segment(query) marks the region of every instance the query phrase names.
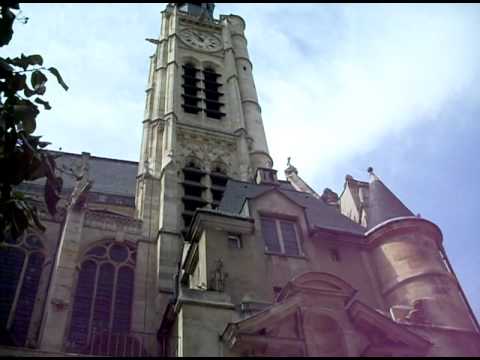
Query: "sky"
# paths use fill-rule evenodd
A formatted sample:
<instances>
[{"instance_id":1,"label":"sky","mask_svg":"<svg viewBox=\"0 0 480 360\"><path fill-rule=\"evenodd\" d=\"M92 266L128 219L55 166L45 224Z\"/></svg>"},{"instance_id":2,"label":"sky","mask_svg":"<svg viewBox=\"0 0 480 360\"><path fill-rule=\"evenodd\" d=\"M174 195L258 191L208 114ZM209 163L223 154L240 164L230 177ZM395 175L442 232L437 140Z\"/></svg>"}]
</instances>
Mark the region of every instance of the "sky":
<instances>
[{"instance_id":1,"label":"sky","mask_svg":"<svg viewBox=\"0 0 480 360\"><path fill-rule=\"evenodd\" d=\"M478 229L480 190L477 184L480 177L479 153L480 127L480 5L476 4L372 4L222 4L216 4L215 15L233 13L245 18L249 51L270 152L274 160L274 167L282 174L289 156L303 179L319 192L328 187L341 194L346 173L360 180L368 180L367 167L372 166L378 177L415 213L439 225L443 233L446 251L476 316L480 319L480 245ZM49 148L78 153L88 150L92 155L138 161L149 59L155 47L144 39L159 37L162 4L21 4L22 15L30 18L27 24L16 23L14 37L9 47L0 49L2 55L41 54L46 65L57 67L70 88L67 93L51 79L47 84L46 98L53 108L39 114L37 132L54 144Z\"/></svg>"}]
</instances>

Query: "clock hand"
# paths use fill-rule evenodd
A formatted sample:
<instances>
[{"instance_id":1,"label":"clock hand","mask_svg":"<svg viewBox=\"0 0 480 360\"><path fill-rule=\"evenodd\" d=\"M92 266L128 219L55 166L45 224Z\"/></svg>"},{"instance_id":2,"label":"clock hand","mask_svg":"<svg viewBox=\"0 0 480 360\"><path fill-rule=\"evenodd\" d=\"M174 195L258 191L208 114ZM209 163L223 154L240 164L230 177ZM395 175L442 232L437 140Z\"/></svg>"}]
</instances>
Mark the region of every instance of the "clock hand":
<instances>
[{"instance_id":1,"label":"clock hand","mask_svg":"<svg viewBox=\"0 0 480 360\"><path fill-rule=\"evenodd\" d=\"M204 40L204 38L203 38L199 35L197 33L193 33L202 43Z\"/></svg>"}]
</instances>

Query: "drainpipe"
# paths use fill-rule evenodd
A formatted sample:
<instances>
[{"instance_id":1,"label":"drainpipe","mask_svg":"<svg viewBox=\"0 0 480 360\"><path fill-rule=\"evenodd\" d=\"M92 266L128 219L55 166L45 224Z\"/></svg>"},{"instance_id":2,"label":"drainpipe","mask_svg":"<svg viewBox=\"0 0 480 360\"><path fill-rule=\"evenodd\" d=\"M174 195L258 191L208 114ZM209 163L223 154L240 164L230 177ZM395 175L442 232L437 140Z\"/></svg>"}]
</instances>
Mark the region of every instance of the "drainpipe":
<instances>
[{"instance_id":1,"label":"drainpipe","mask_svg":"<svg viewBox=\"0 0 480 360\"><path fill-rule=\"evenodd\" d=\"M54 254L52 258L52 263L47 285L46 292L45 300L43 306L43 310L41 315L40 326L35 340L38 347L38 343L40 335L40 331L42 331L44 326L44 319L48 303L48 295L50 291L51 282L53 277L56 261L60 247L61 239L64 228L66 223L67 213L66 213L62 220L58 235L58 238Z\"/></svg>"}]
</instances>

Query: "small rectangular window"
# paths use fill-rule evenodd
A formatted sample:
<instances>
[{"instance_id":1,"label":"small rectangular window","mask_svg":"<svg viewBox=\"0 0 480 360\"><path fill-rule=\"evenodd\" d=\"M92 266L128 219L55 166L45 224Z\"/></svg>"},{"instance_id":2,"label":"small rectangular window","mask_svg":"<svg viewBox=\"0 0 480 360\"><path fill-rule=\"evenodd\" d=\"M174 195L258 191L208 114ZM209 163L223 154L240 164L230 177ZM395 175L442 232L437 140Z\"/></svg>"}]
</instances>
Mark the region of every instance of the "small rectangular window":
<instances>
[{"instance_id":1,"label":"small rectangular window","mask_svg":"<svg viewBox=\"0 0 480 360\"><path fill-rule=\"evenodd\" d=\"M242 248L242 243L240 235L234 234L229 234L228 237L228 243L229 247L234 249L238 249Z\"/></svg>"},{"instance_id":2,"label":"small rectangular window","mask_svg":"<svg viewBox=\"0 0 480 360\"><path fill-rule=\"evenodd\" d=\"M282 289L282 287L276 286L274 286L273 289L274 296L274 300L277 299L277 298L280 293Z\"/></svg>"},{"instance_id":3,"label":"small rectangular window","mask_svg":"<svg viewBox=\"0 0 480 360\"><path fill-rule=\"evenodd\" d=\"M332 249L329 249L330 257L332 261L336 262L340 262L340 255L338 249L334 248L330 248Z\"/></svg>"}]
</instances>

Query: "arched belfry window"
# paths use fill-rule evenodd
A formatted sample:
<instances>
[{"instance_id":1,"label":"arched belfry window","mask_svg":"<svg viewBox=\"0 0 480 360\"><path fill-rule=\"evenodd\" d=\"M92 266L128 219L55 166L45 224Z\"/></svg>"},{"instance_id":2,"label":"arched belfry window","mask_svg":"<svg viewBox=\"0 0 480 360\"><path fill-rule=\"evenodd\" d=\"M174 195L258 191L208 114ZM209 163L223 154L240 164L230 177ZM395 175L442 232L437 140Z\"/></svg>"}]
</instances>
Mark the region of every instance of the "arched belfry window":
<instances>
[{"instance_id":1,"label":"arched belfry window","mask_svg":"<svg viewBox=\"0 0 480 360\"><path fill-rule=\"evenodd\" d=\"M210 178L212 198L212 208L215 209L219 206L224 194L225 190L226 184L229 178L225 169L227 167L223 164L216 164L212 169L210 173Z\"/></svg>"},{"instance_id":2,"label":"arched belfry window","mask_svg":"<svg viewBox=\"0 0 480 360\"><path fill-rule=\"evenodd\" d=\"M68 341L69 351L84 353L115 354L116 349L110 349L107 343L103 349L98 339L111 339L111 334L126 336L130 333L134 284L134 273L136 262L136 247L128 242L118 243L114 241L106 241L87 250L81 262L73 304ZM110 336L101 338L105 334ZM98 346L98 349L91 349Z\"/></svg>"},{"instance_id":3,"label":"arched belfry window","mask_svg":"<svg viewBox=\"0 0 480 360\"><path fill-rule=\"evenodd\" d=\"M193 64L189 63L183 65L183 95L183 107L185 112L190 113L197 114L201 109L199 103L201 99L198 95L200 90L198 84L201 80L197 76L198 71Z\"/></svg>"},{"instance_id":4,"label":"arched belfry window","mask_svg":"<svg viewBox=\"0 0 480 360\"><path fill-rule=\"evenodd\" d=\"M183 80L183 94L182 92L183 102L182 106L185 112L195 114L203 111L208 118L220 119L226 115L222 110L224 103L220 100L224 94L219 90L222 86L220 81L221 75L215 71L212 67L207 67L202 70L198 69L192 63L188 62L182 66L183 72L182 76ZM201 72L202 78L198 77ZM200 81L202 84L200 87Z\"/></svg>"},{"instance_id":5,"label":"arched belfry window","mask_svg":"<svg viewBox=\"0 0 480 360\"><path fill-rule=\"evenodd\" d=\"M5 345L24 346L27 340L31 319L36 301L39 284L45 257L42 241L38 235L29 233L23 235L15 239L7 232L5 241L0 248L0 342Z\"/></svg>"},{"instance_id":6,"label":"arched belfry window","mask_svg":"<svg viewBox=\"0 0 480 360\"><path fill-rule=\"evenodd\" d=\"M221 107L225 104L220 101L220 97L224 95L218 90L222 86L219 80L221 75L215 72L215 70L211 68L207 68L203 70L203 77L204 87L203 89L205 97L205 110L207 117L209 117L217 119L221 119L226 114L221 111Z\"/></svg>"}]
</instances>

